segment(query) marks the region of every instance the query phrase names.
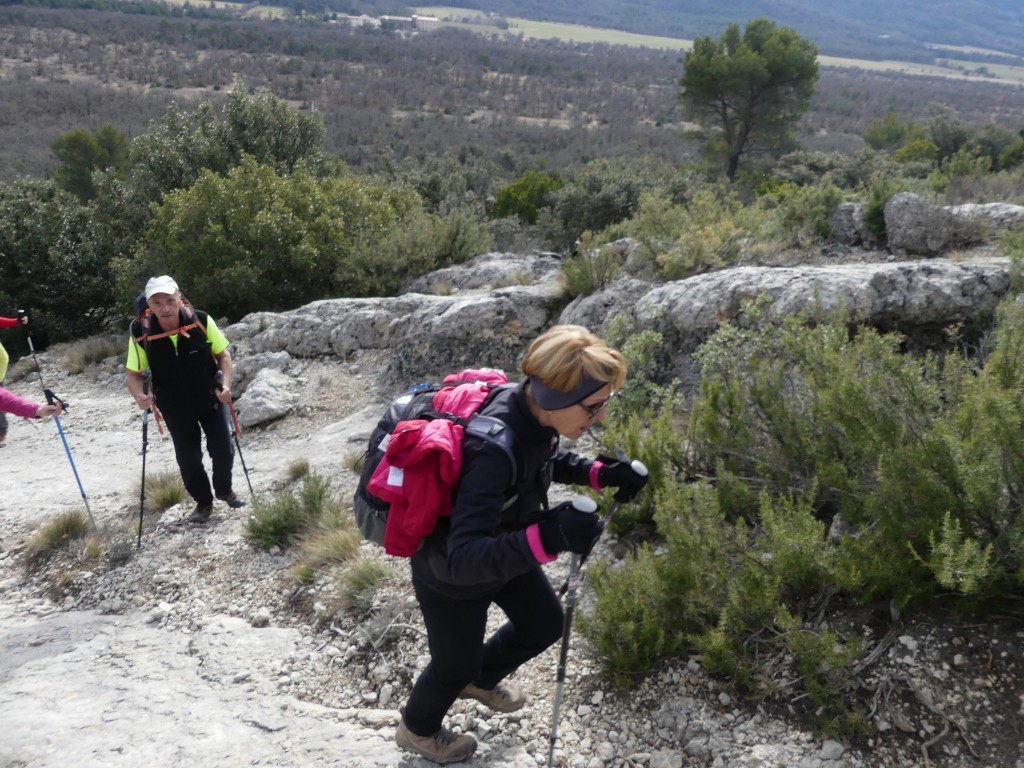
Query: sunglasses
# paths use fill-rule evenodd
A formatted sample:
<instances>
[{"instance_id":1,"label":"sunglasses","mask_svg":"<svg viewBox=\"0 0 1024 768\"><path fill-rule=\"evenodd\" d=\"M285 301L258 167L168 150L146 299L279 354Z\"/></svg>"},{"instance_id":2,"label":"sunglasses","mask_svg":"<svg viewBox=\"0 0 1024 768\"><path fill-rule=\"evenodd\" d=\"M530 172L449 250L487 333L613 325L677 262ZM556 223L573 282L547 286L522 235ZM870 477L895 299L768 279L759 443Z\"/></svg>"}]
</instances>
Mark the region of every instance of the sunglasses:
<instances>
[{"instance_id":1,"label":"sunglasses","mask_svg":"<svg viewBox=\"0 0 1024 768\"><path fill-rule=\"evenodd\" d=\"M596 418L600 412L606 408L610 400L614 395L614 393L606 399L596 404L586 405L580 402L574 404L580 407L585 411L586 411L590 419Z\"/></svg>"}]
</instances>

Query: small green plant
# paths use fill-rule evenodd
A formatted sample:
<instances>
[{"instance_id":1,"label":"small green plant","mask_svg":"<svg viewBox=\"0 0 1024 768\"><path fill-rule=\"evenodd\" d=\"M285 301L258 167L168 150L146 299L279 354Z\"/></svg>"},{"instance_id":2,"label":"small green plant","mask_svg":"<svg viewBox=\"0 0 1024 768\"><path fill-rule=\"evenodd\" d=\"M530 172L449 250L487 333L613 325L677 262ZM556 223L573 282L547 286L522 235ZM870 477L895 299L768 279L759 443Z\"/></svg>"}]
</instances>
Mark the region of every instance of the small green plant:
<instances>
[{"instance_id":1,"label":"small green plant","mask_svg":"<svg viewBox=\"0 0 1024 768\"><path fill-rule=\"evenodd\" d=\"M870 732L868 715L863 706L848 693L856 687L850 670L863 655L865 646L862 638L825 627L805 626L784 611L779 611L779 626L783 629L786 648L791 653L802 684L812 703L817 733L823 736L843 738L862 738Z\"/></svg>"},{"instance_id":2,"label":"small green plant","mask_svg":"<svg viewBox=\"0 0 1024 768\"><path fill-rule=\"evenodd\" d=\"M296 540L300 531L308 521L300 502L295 495L287 491L280 491L268 500L261 498L254 502L253 513L245 525L245 536L252 542L266 549L276 546L288 546Z\"/></svg>"},{"instance_id":3,"label":"small green plant","mask_svg":"<svg viewBox=\"0 0 1024 768\"><path fill-rule=\"evenodd\" d=\"M245 537L255 544L268 549L274 546L291 546L316 521L324 518L333 511L333 505L337 504L332 492L329 479L314 473L304 475L302 484L297 493L286 490L279 491L269 499L258 498L254 504L253 513L245 525Z\"/></svg>"},{"instance_id":4,"label":"small green plant","mask_svg":"<svg viewBox=\"0 0 1024 768\"><path fill-rule=\"evenodd\" d=\"M362 641L379 651L397 642L402 636L403 632L411 628L407 620L412 608L404 601L392 601L382 606L367 616L359 625L355 634Z\"/></svg>"},{"instance_id":5,"label":"small green plant","mask_svg":"<svg viewBox=\"0 0 1024 768\"><path fill-rule=\"evenodd\" d=\"M433 294L440 296L449 296L453 294L455 290L453 282L449 280L439 280L433 284Z\"/></svg>"},{"instance_id":6,"label":"small green plant","mask_svg":"<svg viewBox=\"0 0 1024 768\"><path fill-rule=\"evenodd\" d=\"M384 563L370 558L362 558L353 563L343 574L338 584L336 600L338 610L352 609L362 613L368 612L372 607L374 596L381 581L392 575L392 569Z\"/></svg>"},{"instance_id":7,"label":"small green plant","mask_svg":"<svg viewBox=\"0 0 1024 768\"><path fill-rule=\"evenodd\" d=\"M179 474L173 471L150 473L145 477L145 495L146 507L152 511L163 511L182 502L185 496L185 488Z\"/></svg>"},{"instance_id":8,"label":"small green plant","mask_svg":"<svg viewBox=\"0 0 1024 768\"><path fill-rule=\"evenodd\" d=\"M30 542L30 547L37 551L50 551L66 547L72 542L85 536L89 528L88 519L84 513L76 511L62 513L45 523L40 531Z\"/></svg>"},{"instance_id":9,"label":"small green plant","mask_svg":"<svg viewBox=\"0 0 1024 768\"><path fill-rule=\"evenodd\" d=\"M302 546L305 560L315 567L325 564L349 562L358 554L362 537L352 521L352 515L340 510L332 509L310 525L303 537Z\"/></svg>"},{"instance_id":10,"label":"small green plant","mask_svg":"<svg viewBox=\"0 0 1024 768\"><path fill-rule=\"evenodd\" d=\"M86 558L93 559L98 559L102 553L102 544L100 540L94 537L90 537L85 541L84 554Z\"/></svg>"},{"instance_id":11,"label":"small green plant","mask_svg":"<svg viewBox=\"0 0 1024 768\"><path fill-rule=\"evenodd\" d=\"M1015 294L1024 291L1024 226L1018 226L1001 232L998 238L999 244L1003 251L1010 259L1010 267L1011 289Z\"/></svg>"},{"instance_id":12,"label":"small green plant","mask_svg":"<svg viewBox=\"0 0 1024 768\"><path fill-rule=\"evenodd\" d=\"M992 544L983 544L975 538L965 535L960 522L946 513L940 532L929 534L930 556L926 559L919 556L911 543L908 544L918 560L926 565L935 575L936 580L943 588L969 595L976 593L981 585L991 579L994 569Z\"/></svg>"},{"instance_id":13,"label":"small green plant","mask_svg":"<svg viewBox=\"0 0 1024 768\"><path fill-rule=\"evenodd\" d=\"M293 576L300 582L304 584L308 584L313 582L315 578L315 570L310 564L303 562L297 562L292 565L290 570Z\"/></svg>"},{"instance_id":14,"label":"small green plant","mask_svg":"<svg viewBox=\"0 0 1024 768\"><path fill-rule=\"evenodd\" d=\"M304 458L298 458L290 462L287 472L288 479L291 481L299 480L309 474L310 470L310 465L308 460Z\"/></svg>"},{"instance_id":15,"label":"small green plant","mask_svg":"<svg viewBox=\"0 0 1024 768\"><path fill-rule=\"evenodd\" d=\"M129 540L121 540L113 544L110 548L107 555L107 564L109 569L117 568L129 562L134 555L136 548L135 543Z\"/></svg>"}]
</instances>

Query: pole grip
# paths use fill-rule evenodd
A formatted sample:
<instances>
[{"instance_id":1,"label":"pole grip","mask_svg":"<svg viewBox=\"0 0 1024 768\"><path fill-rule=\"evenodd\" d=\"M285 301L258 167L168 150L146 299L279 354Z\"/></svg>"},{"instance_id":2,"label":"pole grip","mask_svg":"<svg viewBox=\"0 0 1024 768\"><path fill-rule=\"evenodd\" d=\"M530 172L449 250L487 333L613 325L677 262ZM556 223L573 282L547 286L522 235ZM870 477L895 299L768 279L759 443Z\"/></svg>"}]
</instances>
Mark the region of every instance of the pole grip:
<instances>
[{"instance_id":1,"label":"pole grip","mask_svg":"<svg viewBox=\"0 0 1024 768\"><path fill-rule=\"evenodd\" d=\"M597 511L598 507L597 503L589 497L582 494L575 494L571 501L572 506L578 511L588 513L594 513Z\"/></svg>"}]
</instances>

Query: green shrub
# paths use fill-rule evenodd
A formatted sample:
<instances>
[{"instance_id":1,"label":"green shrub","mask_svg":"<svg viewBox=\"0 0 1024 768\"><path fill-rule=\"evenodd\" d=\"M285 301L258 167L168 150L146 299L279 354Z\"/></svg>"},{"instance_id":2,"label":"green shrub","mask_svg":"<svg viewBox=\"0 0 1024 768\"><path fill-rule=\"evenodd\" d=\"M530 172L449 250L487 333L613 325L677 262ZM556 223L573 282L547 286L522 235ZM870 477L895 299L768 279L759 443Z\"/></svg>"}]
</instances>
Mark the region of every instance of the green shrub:
<instances>
[{"instance_id":1,"label":"green shrub","mask_svg":"<svg viewBox=\"0 0 1024 768\"><path fill-rule=\"evenodd\" d=\"M780 628L786 632L786 649L791 654L802 685L809 697L817 734L839 738L866 737L871 731L869 714L864 706L851 695L857 684L852 671L855 664L863 655L865 644L862 638L850 632L840 633L828 627L810 627L793 618L780 622Z\"/></svg>"},{"instance_id":2,"label":"green shrub","mask_svg":"<svg viewBox=\"0 0 1024 768\"><path fill-rule=\"evenodd\" d=\"M894 153L894 159L902 163L909 163L924 162L934 164L938 156L938 148L933 142L923 139L916 139L909 142Z\"/></svg>"},{"instance_id":3,"label":"green shrub","mask_svg":"<svg viewBox=\"0 0 1024 768\"><path fill-rule=\"evenodd\" d=\"M864 223L867 229L882 241L886 239L886 227L884 213L885 205L892 196L906 187L904 183L894 179L883 177L874 177L869 185L867 199L864 205Z\"/></svg>"},{"instance_id":4,"label":"green shrub","mask_svg":"<svg viewBox=\"0 0 1024 768\"><path fill-rule=\"evenodd\" d=\"M642 545L635 554L629 556L622 569L614 572L596 563L589 565L589 578L594 586L596 597L592 614L580 616L580 630L597 648L605 671L617 684L625 685L654 669L664 657L677 653L682 647L682 637L667 619L673 615L673 608L680 604L680 595L672 590L673 584L662 575L663 562L650 548Z\"/></svg>"},{"instance_id":5,"label":"green shrub","mask_svg":"<svg viewBox=\"0 0 1024 768\"><path fill-rule=\"evenodd\" d=\"M531 168L519 179L498 190L489 213L492 218L516 217L521 223L532 225L536 223L539 209L552 204L552 194L564 185L563 180Z\"/></svg>"},{"instance_id":6,"label":"green shrub","mask_svg":"<svg viewBox=\"0 0 1024 768\"><path fill-rule=\"evenodd\" d=\"M945 159L940 161L939 166L929 175L927 182L930 189L934 192L939 194L946 193L953 184L963 179L975 179L987 176L990 170L991 160L974 149L963 147Z\"/></svg>"},{"instance_id":7,"label":"green shrub","mask_svg":"<svg viewBox=\"0 0 1024 768\"><path fill-rule=\"evenodd\" d=\"M823 183L802 187L787 186L774 194L779 199L779 217L782 237L786 245L793 247L806 248L826 241L831 236L831 215L843 200L843 195L840 189L831 183Z\"/></svg>"},{"instance_id":8,"label":"green shrub","mask_svg":"<svg viewBox=\"0 0 1024 768\"><path fill-rule=\"evenodd\" d=\"M570 297L589 295L609 285L614 279L619 267L619 262L609 247L596 245L594 236L589 232L583 232L574 255L564 260L562 270L567 292Z\"/></svg>"}]
</instances>

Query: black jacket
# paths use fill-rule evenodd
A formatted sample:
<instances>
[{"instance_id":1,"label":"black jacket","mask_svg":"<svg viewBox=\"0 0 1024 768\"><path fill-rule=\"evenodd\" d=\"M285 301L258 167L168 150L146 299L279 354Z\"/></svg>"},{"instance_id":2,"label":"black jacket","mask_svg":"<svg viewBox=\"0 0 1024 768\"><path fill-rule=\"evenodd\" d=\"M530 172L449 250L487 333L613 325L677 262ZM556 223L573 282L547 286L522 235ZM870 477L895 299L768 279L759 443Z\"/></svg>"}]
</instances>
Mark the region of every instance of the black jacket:
<instances>
[{"instance_id":1,"label":"black jacket","mask_svg":"<svg viewBox=\"0 0 1024 768\"><path fill-rule=\"evenodd\" d=\"M413 576L435 591L454 597L473 598L498 589L513 578L539 565L527 542L525 528L547 515L547 491L550 483L589 485L590 460L559 448L558 433L553 429L540 426L529 410L523 382L516 387L502 390L480 413L501 418L514 433L519 477L514 478L509 460L500 448L473 436L464 438L461 474L450 518L443 518L412 559Z\"/></svg>"}]
</instances>

